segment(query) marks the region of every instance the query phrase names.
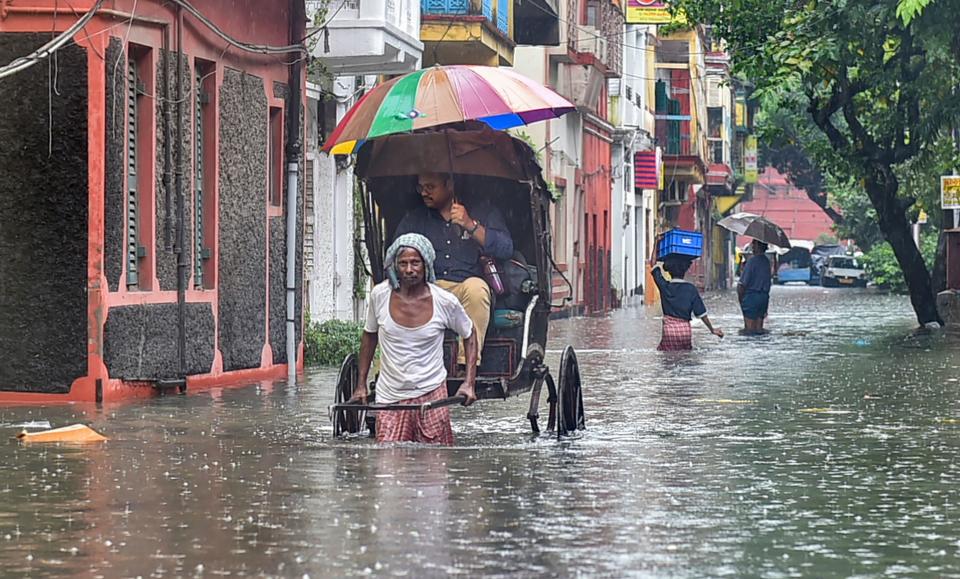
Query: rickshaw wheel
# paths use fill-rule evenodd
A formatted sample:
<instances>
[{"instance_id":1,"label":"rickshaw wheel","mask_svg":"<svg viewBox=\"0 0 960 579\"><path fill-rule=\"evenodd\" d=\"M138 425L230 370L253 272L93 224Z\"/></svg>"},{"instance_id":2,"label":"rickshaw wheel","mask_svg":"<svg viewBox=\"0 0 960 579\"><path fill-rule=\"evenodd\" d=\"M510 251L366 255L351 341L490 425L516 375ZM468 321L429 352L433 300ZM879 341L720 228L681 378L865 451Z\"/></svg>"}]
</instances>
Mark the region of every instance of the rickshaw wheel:
<instances>
[{"instance_id":1,"label":"rickshaw wheel","mask_svg":"<svg viewBox=\"0 0 960 579\"><path fill-rule=\"evenodd\" d=\"M557 437L566 436L585 428L585 419L582 395L581 380L577 358L573 347L568 345L561 355L558 379L558 390L559 406L557 414Z\"/></svg>"},{"instance_id":2,"label":"rickshaw wheel","mask_svg":"<svg viewBox=\"0 0 960 579\"><path fill-rule=\"evenodd\" d=\"M359 373L358 360L356 354L349 354L343 361L338 377L335 393L335 402L339 404L349 400L359 380ZM338 410L333 413L333 429L335 437L340 437L346 434L356 434L360 432L363 426L365 412L357 411Z\"/></svg>"}]
</instances>

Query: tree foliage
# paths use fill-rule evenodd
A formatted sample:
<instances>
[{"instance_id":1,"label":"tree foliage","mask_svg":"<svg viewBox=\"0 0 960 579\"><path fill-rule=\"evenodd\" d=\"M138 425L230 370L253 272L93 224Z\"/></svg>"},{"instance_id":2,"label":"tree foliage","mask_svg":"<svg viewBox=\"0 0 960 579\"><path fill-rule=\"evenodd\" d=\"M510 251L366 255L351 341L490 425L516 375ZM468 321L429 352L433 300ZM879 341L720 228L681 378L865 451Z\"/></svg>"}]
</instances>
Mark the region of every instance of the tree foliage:
<instances>
[{"instance_id":1,"label":"tree foliage","mask_svg":"<svg viewBox=\"0 0 960 579\"><path fill-rule=\"evenodd\" d=\"M891 247L888 243L882 242L873 247L863 255L861 259L868 274L873 283L882 288L898 293L906 293L907 289L902 272ZM932 267L937 250L937 232L928 226L921 235L921 252L929 267Z\"/></svg>"},{"instance_id":2,"label":"tree foliage","mask_svg":"<svg viewBox=\"0 0 960 579\"><path fill-rule=\"evenodd\" d=\"M821 170L859 184L871 202L880 229L900 264L919 323L938 321L930 270L910 236L911 219L920 192L903 187L904 171L930 157L960 118L960 99L955 94L960 71L960 0L921 1L844 0L833 2L782 0L678 0L677 5L692 21L713 25L714 34L726 39L736 69L757 84L757 94L801 109L819 134L807 151Z\"/></svg>"},{"instance_id":3,"label":"tree foliage","mask_svg":"<svg viewBox=\"0 0 960 579\"><path fill-rule=\"evenodd\" d=\"M359 352L362 331L362 327L356 323L333 319L322 323L310 322L307 326L305 334L305 363L309 366L336 366L341 364L347 355Z\"/></svg>"}]
</instances>

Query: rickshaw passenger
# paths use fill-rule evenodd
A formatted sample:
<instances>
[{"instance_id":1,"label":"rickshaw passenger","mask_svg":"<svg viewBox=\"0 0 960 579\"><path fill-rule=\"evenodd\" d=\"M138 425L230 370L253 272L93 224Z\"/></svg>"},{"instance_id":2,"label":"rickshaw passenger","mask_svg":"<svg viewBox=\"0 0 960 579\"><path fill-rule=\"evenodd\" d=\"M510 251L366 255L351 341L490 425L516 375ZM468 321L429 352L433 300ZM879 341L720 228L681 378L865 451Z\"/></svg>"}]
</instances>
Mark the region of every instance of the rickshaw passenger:
<instances>
[{"instance_id":1,"label":"rickshaw passenger","mask_svg":"<svg viewBox=\"0 0 960 579\"><path fill-rule=\"evenodd\" d=\"M459 301L450 293L436 286L432 268L435 254L429 240L418 234L407 234L398 238L387 251L385 262L388 278L375 286L370 295L367 318L361 343L358 384L350 399L366 403L369 370L377 345L381 350L381 367L376 386L376 402L418 404L447 398L447 373L443 358L443 343L445 331L449 328L457 332L464 340L467 359L474 363L456 394L466 396L465 406L476 400L474 388L476 371L477 341L473 325ZM454 444L449 409L445 407L422 413L416 410L382 411L377 414L376 435L378 442L396 442L405 441L444 444Z\"/></svg>"},{"instance_id":2,"label":"rickshaw passenger","mask_svg":"<svg viewBox=\"0 0 960 579\"><path fill-rule=\"evenodd\" d=\"M478 344L478 353L482 353L485 335L490 321L492 296L490 287L483 278L484 271L481 257L486 256L501 260L513 257L514 246L502 214L492 205L479 203L473 204L469 209L453 196L453 183L449 175L428 173L419 176L417 190L425 204L412 210L401 220L396 232L397 237L412 232L422 234L430 240L437 256L434 268L438 286L451 292L457 297L475 326ZM458 364L465 365L464 347L458 355Z\"/></svg>"}]
</instances>

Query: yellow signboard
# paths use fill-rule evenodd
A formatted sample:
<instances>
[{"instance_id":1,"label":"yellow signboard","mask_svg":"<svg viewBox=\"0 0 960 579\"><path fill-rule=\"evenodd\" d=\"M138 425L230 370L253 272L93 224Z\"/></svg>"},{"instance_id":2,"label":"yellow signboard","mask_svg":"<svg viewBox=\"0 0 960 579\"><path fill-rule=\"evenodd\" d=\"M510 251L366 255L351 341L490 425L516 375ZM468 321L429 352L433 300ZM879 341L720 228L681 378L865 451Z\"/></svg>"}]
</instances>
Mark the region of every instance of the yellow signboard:
<instances>
[{"instance_id":1,"label":"yellow signboard","mask_svg":"<svg viewBox=\"0 0 960 579\"><path fill-rule=\"evenodd\" d=\"M672 22L673 18L670 13L669 9L665 3L659 0L627 0L625 18L627 24L668 24Z\"/></svg>"},{"instance_id":2,"label":"yellow signboard","mask_svg":"<svg viewBox=\"0 0 960 579\"><path fill-rule=\"evenodd\" d=\"M746 103L742 101L737 101L735 107L735 122L737 127L746 127Z\"/></svg>"},{"instance_id":3,"label":"yellow signboard","mask_svg":"<svg viewBox=\"0 0 960 579\"><path fill-rule=\"evenodd\" d=\"M749 184L758 183L757 137L753 135L746 136L744 147L744 181Z\"/></svg>"},{"instance_id":4,"label":"yellow signboard","mask_svg":"<svg viewBox=\"0 0 960 579\"><path fill-rule=\"evenodd\" d=\"M942 209L960 209L960 176L941 176L941 203Z\"/></svg>"}]
</instances>

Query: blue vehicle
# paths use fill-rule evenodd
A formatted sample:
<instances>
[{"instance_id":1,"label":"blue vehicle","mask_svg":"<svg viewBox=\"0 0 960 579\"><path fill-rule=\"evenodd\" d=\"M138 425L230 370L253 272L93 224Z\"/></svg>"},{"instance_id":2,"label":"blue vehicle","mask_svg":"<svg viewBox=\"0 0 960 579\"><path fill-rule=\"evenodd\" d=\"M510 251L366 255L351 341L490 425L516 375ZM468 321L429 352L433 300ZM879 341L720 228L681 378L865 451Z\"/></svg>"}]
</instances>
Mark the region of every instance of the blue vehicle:
<instances>
[{"instance_id":1,"label":"blue vehicle","mask_svg":"<svg viewBox=\"0 0 960 579\"><path fill-rule=\"evenodd\" d=\"M812 262L810 249L796 242L793 247L782 255L778 256L775 278L776 283L781 284L792 282L802 282L807 284L811 283L813 277L812 272Z\"/></svg>"}]
</instances>

